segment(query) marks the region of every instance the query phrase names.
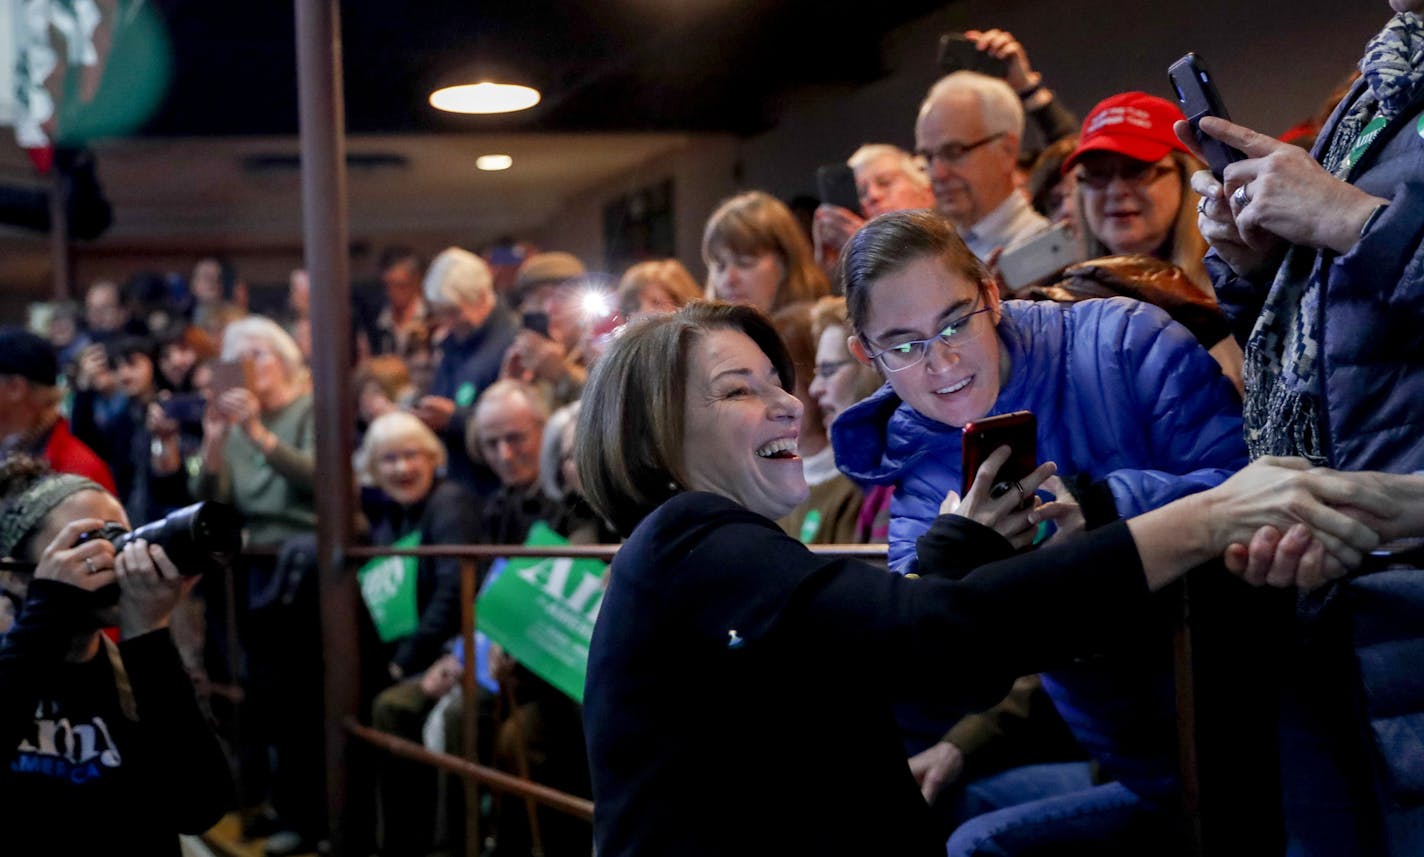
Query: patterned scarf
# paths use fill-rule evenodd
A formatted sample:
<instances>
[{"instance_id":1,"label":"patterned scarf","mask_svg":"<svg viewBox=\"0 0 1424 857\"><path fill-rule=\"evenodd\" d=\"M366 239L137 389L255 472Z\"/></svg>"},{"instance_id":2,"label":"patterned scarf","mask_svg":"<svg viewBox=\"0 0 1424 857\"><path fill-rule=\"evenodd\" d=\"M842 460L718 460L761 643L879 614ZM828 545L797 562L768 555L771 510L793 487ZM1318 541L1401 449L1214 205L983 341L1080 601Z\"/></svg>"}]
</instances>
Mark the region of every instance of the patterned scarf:
<instances>
[{"instance_id":1,"label":"patterned scarf","mask_svg":"<svg viewBox=\"0 0 1424 857\"><path fill-rule=\"evenodd\" d=\"M1292 245L1281 264L1247 343L1243 371L1247 393L1244 408L1247 446L1253 459L1266 455L1299 455L1318 465L1328 465L1321 400L1324 385L1319 366L1322 314L1319 271L1323 251ZM1337 177L1347 181L1353 161L1346 156L1360 144L1363 128L1377 117L1390 122L1413 100L1424 79L1424 22L1414 13L1399 13L1370 41L1359 67L1368 86L1340 118L1322 153L1322 166Z\"/></svg>"}]
</instances>

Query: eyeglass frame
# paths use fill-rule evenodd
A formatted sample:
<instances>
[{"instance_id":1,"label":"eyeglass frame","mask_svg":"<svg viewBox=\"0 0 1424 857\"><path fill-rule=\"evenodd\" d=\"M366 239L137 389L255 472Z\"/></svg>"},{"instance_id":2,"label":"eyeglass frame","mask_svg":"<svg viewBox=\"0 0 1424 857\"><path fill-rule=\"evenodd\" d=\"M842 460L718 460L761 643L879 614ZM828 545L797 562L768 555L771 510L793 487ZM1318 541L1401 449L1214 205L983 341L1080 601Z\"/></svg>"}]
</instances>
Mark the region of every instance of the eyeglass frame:
<instances>
[{"instance_id":1,"label":"eyeglass frame","mask_svg":"<svg viewBox=\"0 0 1424 857\"><path fill-rule=\"evenodd\" d=\"M953 335L946 337L942 331L951 328L967 330L973 317L993 310L994 306L983 306L966 313L946 323L940 332L929 338L902 342L882 349L874 353L870 353L873 344L865 334L859 334L862 343L867 349L866 359L877 362L884 371L892 374L904 371L921 364L929 354L930 346L938 339L947 347L956 351L960 346L953 341ZM897 368L890 367L884 357L886 353L907 346L915 346L920 354L913 362ZM976 303L983 302L982 293ZM966 338L960 342L968 342Z\"/></svg>"},{"instance_id":2,"label":"eyeglass frame","mask_svg":"<svg viewBox=\"0 0 1424 857\"><path fill-rule=\"evenodd\" d=\"M950 164L956 164L963 160L969 153L1005 136L1007 132L998 132L971 143L950 142L942 144L930 152L916 151L915 156L922 169L926 169L937 160Z\"/></svg>"},{"instance_id":3,"label":"eyeglass frame","mask_svg":"<svg viewBox=\"0 0 1424 857\"><path fill-rule=\"evenodd\" d=\"M1080 164L1074 172L1075 179L1085 187L1097 191L1107 190L1114 180L1120 180L1135 188L1146 188L1172 173L1181 173L1177 163L1165 164L1154 162L1139 162L1143 166L1133 175L1124 173L1121 165L1105 177L1102 173L1096 173L1087 169L1086 165Z\"/></svg>"}]
</instances>

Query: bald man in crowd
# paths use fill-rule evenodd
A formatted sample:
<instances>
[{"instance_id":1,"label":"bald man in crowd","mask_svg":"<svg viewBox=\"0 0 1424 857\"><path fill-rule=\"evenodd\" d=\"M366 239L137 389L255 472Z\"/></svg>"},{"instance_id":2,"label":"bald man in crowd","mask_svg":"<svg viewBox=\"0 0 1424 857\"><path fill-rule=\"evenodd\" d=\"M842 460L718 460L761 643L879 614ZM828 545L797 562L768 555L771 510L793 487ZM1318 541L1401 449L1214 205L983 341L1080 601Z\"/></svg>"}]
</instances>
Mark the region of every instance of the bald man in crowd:
<instances>
[{"instance_id":1,"label":"bald man in crowd","mask_svg":"<svg viewBox=\"0 0 1424 857\"><path fill-rule=\"evenodd\" d=\"M938 211L952 223L971 251L985 261L997 250L1010 247L1048 228L1048 220L1034 211L1026 198L1016 190L1014 174L1025 126L1024 108L1017 93L1002 80L973 72L959 71L944 77L932 87L921 106L915 126L916 151L925 164Z\"/></svg>"}]
</instances>

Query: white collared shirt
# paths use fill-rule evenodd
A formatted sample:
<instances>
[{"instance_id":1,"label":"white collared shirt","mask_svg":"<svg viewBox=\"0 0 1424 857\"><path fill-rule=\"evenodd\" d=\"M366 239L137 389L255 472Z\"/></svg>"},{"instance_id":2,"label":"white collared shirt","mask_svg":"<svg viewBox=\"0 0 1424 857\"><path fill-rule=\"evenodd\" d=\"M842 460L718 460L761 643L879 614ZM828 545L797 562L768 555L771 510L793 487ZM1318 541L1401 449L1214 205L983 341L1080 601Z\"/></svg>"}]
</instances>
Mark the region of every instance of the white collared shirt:
<instances>
[{"instance_id":1,"label":"white collared shirt","mask_svg":"<svg viewBox=\"0 0 1424 857\"><path fill-rule=\"evenodd\" d=\"M968 229L959 229L959 234L971 251L983 261L997 248L1008 248L1050 227L1048 219L1036 212L1020 192L1014 191L996 208Z\"/></svg>"}]
</instances>

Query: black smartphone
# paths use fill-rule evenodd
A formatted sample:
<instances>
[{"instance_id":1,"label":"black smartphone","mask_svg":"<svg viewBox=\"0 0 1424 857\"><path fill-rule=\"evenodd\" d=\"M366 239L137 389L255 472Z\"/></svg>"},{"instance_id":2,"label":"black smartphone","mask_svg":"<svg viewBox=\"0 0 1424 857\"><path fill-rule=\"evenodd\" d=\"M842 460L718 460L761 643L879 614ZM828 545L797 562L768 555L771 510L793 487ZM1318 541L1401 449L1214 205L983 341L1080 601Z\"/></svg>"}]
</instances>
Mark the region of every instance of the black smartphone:
<instances>
[{"instance_id":1,"label":"black smartphone","mask_svg":"<svg viewBox=\"0 0 1424 857\"><path fill-rule=\"evenodd\" d=\"M844 163L821 165L817 170L817 182L821 203L843 207L863 217L860 207L859 194L853 170Z\"/></svg>"},{"instance_id":2,"label":"black smartphone","mask_svg":"<svg viewBox=\"0 0 1424 857\"><path fill-rule=\"evenodd\" d=\"M977 471L984 461L1000 446L1009 446L1012 452L1010 457L1000 469L996 477L996 485L1012 483L1028 476L1037 466L1036 437L1036 417L1031 411L1020 411L968 422L962 430L963 497L971 489Z\"/></svg>"},{"instance_id":3,"label":"black smartphone","mask_svg":"<svg viewBox=\"0 0 1424 857\"><path fill-rule=\"evenodd\" d=\"M1059 224L1017 244L1001 254L997 264L1004 285L1010 289L1019 289L1042 281L1059 273L1069 266L1085 260L1087 256L1086 247L1066 224Z\"/></svg>"},{"instance_id":4,"label":"black smartphone","mask_svg":"<svg viewBox=\"0 0 1424 857\"><path fill-rule=\"evenodd\" d=\"M181 425L201 425L207 401L198 393L173 395L163 401L161 406L164 412L168 417Z\"/></svg>"},{"instance_id":5,"label":"black smartphone","mask_svg":"<svg viewBox=\"0 0 1424 857\"><path fill-rule=\"evenodd\" d=\"M549 327L549 316L547 312L539 311L527 311L522 314L522 328L538 333L546 338L550 338Z\"/></svg>"},{"instance_id":6,"label":"black smartphone","mask_svg":"<svg viewBox=\"0 0 1424 857\"><path fill-rule=\"evenodd\" d=\"M999 78L1007 77L1007 61L996 58L978 49L974 41L961 32L950 32L941 35L938 52L938 66L946 74L962 70L968 70Z\"/></svg>"},{"instance_id":7,"label":"black smartphone","mask_svg":"<svg viewBox=\"0 0 1424 857\"><path fill-rule=\"evenodd\" d=\"M1198 126L1202 117L1213 116L1229 121L1230 117L1212 78L1198 54L1190 52L1169 67L1169 77L1180 107L1193 128L1198 145L1216 179L1222 182L1225 168L1232 163L1245 159L1244 153L1201 132Z\"/></svg>"}]
</instances>

